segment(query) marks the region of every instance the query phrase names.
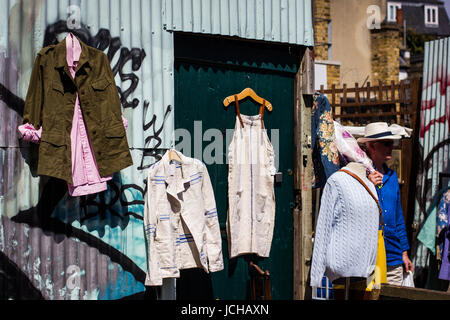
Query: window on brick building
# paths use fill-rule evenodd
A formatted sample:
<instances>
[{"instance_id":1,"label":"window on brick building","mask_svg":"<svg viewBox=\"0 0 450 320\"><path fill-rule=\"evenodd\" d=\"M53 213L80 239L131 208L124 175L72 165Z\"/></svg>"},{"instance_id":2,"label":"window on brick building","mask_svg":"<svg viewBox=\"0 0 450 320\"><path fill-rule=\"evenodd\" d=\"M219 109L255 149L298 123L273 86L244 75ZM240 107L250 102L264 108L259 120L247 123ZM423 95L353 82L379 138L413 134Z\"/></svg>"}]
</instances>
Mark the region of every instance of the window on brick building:
<instances>
[{"instance_id":1,"label":"window on brick building","mask_svg":"<svg viewBox=\"0 0 450 320\"><path fill-rule=\"evenodd\" d=\"M425 5L424 8L425 24L428 25L438 25L438 7L436 6Z\"/></svg>"},{"instance_id":2,"label":"window on brick building","mask_svg":"<svg viewBox=\"0 0 450 320\"><path fill-rule=\"evenodd\" d=\"M395 2L388 2L387 5L387 21L390 22L396 22L397 16L397 9L401 9L401 3Z\"/></svg>"}]
</instances>

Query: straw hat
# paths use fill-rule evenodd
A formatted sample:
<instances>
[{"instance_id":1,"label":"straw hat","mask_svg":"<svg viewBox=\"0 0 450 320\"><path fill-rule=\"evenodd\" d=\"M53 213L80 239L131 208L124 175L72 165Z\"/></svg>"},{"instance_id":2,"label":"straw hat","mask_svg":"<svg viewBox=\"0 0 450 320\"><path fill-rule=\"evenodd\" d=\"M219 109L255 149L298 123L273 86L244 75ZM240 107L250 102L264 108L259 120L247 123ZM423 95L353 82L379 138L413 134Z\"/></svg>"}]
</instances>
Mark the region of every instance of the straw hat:
<instances>
[{"instance_id":1,"label":"straw hat","mask_svg":"<svg viewBox=\"0 0 450 320\"><path fill-rule=\"evenodd\" d=\"M399 135L394 135L386 122L374 122L374 123L367 124L365 128L365 132L363 137L357 139L358 144L359 143L364 143L369 141L386 140L388 139L393 140L401 139L402 137Z\"/></svg>"}]
</instances>

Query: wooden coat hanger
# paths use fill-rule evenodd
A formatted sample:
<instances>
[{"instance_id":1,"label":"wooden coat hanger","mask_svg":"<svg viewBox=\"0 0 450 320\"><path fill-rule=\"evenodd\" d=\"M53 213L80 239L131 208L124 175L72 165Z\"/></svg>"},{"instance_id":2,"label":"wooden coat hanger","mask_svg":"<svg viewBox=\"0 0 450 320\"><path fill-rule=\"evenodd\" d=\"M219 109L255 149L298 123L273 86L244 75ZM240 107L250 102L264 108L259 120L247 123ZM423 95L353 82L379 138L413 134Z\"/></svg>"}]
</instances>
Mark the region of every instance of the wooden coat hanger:
<instances>
[{"instance_id":1,"label":"wooden coat hanger","mask_svg":"<svg viewBox=\"0 0 450 320\"><path fill-rule=\"evenodd\" d=\"M248 87L242 91L238 94L237 93L238 100L241 100L247 98L245 97L250 97L256 102L262 105L265 100L265 107L269 110L267 111L272 111L273 108L270 102L260 97L256 94L254 90ZM223 102L224 106L227 107L232 103L235 101L234 95L229 95L231 96L226 97Z\"/></svg>"},{"instance_id":2,"label":"wooden coat hanger","mask_svg":"<svg viewBox=\"0 0 450 320\"><path fill-rule=\"evenodd\" d=\"M182 163L181 159L175 150L171 149L169 151L169 161L174 160L179 162Z\"/></svg>"}]
</instances>

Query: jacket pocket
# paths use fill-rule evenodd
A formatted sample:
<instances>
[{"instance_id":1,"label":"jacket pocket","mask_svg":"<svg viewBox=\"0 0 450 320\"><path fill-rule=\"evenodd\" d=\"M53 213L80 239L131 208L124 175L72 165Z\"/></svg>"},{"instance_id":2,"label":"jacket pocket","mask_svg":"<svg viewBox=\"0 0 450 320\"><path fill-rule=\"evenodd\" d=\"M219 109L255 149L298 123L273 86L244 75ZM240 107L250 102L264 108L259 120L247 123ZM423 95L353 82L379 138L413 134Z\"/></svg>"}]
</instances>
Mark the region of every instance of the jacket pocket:
<instances>
[{"instance_id":1,"label":"jacket pocket","mask_svg":"<svg viewBox=\"0 0 450 320\"><path fill-rule=\"evenodd\" d=\"M64 94L64 89L63 85L59 82L56 81L52 81L52 88L53 90L62 94Z\"/></svg>"},{"instance_id":2,"label":"jacket pocket","mask_svg":"<svg viewBox=\"0 0 450 320\"><path fill-rule=\"evenodd\" d=\"M47 157L53 161L59 162L60 161L64 161L67 155L66 153L67 147L67 143L65 138L65 134L61 132L46 132L43 130L40 147L41 152Z\"/></svg>"},{"instance_id":3,"label":"jacket pocket","mask_svg":"<svg viewBox=\"0 0 450 320\"><path fill-rule=\"evenodd\" d=\"M64 146L68 143L66 143L65 135L61 132L55 132L45 133L45 130L42 135L41 141L46 142L52 145L57 147Z\"/></svg>"},{"instance_id":4,"label":"jacket pocket","mask_svg":"<svg viewBox=\"0 0 450 320\"><path fill-rule=\"evenodd\" d=\"M106 127L104 130L105 142L103 146L104 153L108 156L112 157L122 153L126 150L128 150L128 146L127 143L125 130L122 123L114 125L110 127Z\"/></svg>"},{"instance_id":5,"label":"jacket pocket","mask_svg":"<svg viewBox=\"0 0 450 320\"><path fill-rule=\"evenodd\" d=\"M98 79L100 80L93 81L91 84L94 90L98 91L102 91L106 89L111 83L108 79Z\"/></svg>"},{"instance_id":6,"label":"jacket pocket","mask_svg":"<svg viewBox=\"0 0 450 320\"><path fill-rule=\"evenodd\" d=\"M121 124L114 125L108 128L105 128L105 136L108 138L121 138L125 136L125 130L123 124L119 123Z\"/></svg>"}]
</instances>

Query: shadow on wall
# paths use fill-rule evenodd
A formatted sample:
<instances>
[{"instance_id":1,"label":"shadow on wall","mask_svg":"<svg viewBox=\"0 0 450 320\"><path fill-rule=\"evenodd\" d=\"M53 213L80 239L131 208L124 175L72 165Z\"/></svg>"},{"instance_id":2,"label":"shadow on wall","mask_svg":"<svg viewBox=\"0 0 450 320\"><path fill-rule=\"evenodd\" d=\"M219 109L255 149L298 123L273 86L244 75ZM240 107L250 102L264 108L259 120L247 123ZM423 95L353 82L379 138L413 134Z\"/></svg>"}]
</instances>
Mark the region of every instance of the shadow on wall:
<instances>
[{"instance_id":1,"label":"shadow on wall","mask_svg":"<svg viewBox=\"0 0 450 320\"><path fill-rule=\"evenodd\" d=\"M40 291L36 289L25 274L21 271L19 267L10 260L5 254L0 251L0 288L3 290L0 290L0 300L20 299L23 300L42 300L44 299ZM18 294L20 291L20 295Z\"/></svg>"}]
</instances>

